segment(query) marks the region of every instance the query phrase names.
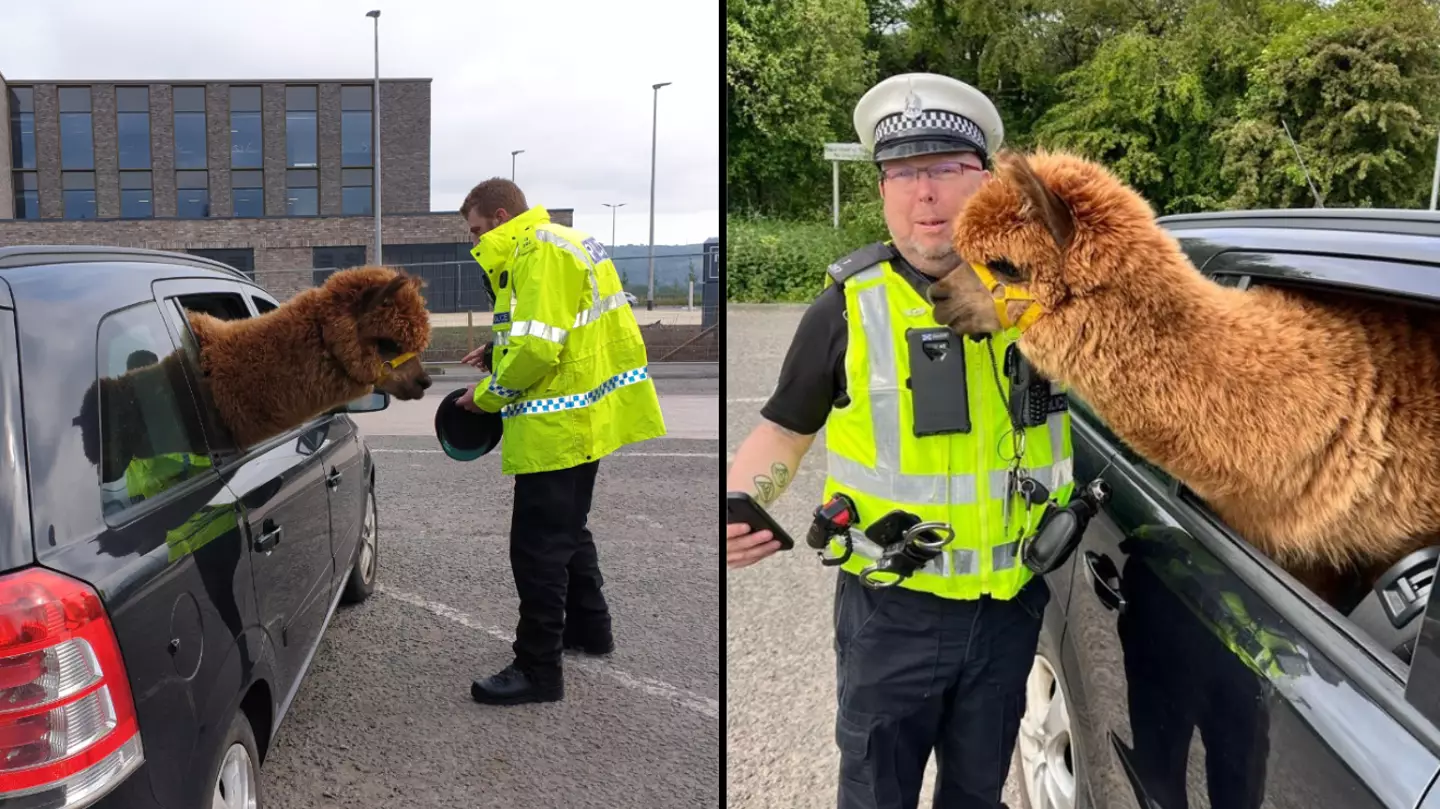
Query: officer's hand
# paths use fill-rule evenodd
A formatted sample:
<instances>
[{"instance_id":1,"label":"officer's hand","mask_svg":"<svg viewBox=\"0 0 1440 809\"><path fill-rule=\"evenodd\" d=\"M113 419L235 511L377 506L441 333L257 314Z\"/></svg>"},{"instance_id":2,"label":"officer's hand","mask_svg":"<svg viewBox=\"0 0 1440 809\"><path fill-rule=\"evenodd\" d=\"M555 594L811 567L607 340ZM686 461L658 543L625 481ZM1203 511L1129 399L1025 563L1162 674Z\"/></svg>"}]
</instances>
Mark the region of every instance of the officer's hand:
<instances>
[{"instance_id":1,"label":"officer's hand","mask_svg":"<svg viewBox=\"0 0 1440 809\"><path fill-rule=\"evenodd\" d=\"M460 396L456 401L456 405L470 412L478 414L484 412L474 402L474 396L475 390L479 383L477 382L469 387L464 395Z\"/></svg>"},{"instance_id":2,"label":"officer's hand","mask_svg":"<svg viewBox=\"0 0 1440 809\"><path fill-rule=\"evenodd\" d=\"M753 564L777 552L781 544L774 539L771 531L765 530L750 534L750 525L742 523L727 524L727 564L730 569L742 568Z\"/></svg>"},{"instance_id":3,"label":"officer's hand","mask_svg":"<svg viewBox=\"0 0 1440 809\"><path fill-rule=\"evenodd\" d=\"M461 363L472 366L481 371L488 371L484 359L484 354L487 346L481 346L471 351L461 359Z\"/></svg>"}]
</instances>

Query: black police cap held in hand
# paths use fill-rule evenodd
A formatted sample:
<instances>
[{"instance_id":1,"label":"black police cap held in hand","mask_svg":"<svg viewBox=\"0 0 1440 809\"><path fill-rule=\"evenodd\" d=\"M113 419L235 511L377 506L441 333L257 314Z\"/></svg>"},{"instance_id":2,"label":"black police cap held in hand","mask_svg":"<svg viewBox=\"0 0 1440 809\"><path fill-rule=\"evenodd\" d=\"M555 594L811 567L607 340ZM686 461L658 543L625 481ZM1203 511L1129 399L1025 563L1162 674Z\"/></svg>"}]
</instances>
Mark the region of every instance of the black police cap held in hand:
<instances>
[{"instance_id":1,"label":"black police cap held in hand","mask_svg":"<svg viewBox=\"0 0 1440 809\"><path fill-rule=\"evenodd\" d=\"M470 388L461 388L449 393L438 405L435 418L436 435L444 452L452 458L461 461L471 461L486 455L500 443L502 432L502 417L497 413L474 413L459 406L457 401L468 392Z\"/></svg>"}]
</instances>

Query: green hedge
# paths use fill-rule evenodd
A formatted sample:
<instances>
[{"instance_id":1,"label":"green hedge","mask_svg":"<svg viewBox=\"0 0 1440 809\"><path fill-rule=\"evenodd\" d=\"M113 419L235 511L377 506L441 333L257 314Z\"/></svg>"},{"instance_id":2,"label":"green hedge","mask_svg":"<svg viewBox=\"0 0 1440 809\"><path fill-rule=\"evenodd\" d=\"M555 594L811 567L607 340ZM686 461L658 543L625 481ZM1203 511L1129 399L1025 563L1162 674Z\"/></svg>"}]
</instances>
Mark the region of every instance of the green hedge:
<instances>
[{"instance_id":1,"label":"green hedge","mask_svg":"<svg viewBox=\"0 0 1440 809\"><path fill-rule=\"evenodd\" d=\"M727 299L736 302L809 302L822 290L825 270L834 261L869 243L888 239L879 202L847 205L841 209L841 228L835 229L829 216L818 221L793 221L732 215L727 217L726 244Z\"/></svg>"}]
</instances>

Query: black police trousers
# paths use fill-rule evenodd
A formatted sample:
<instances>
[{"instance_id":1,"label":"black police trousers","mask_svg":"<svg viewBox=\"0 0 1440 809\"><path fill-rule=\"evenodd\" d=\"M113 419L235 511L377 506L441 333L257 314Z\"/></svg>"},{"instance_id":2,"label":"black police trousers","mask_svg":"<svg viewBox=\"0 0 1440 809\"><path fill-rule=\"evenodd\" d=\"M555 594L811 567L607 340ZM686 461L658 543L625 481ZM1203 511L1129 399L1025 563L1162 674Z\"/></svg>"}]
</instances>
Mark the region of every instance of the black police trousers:
<instances>
[{"instance_id":1,"label":"black police trousers","mask_svg":"<svg viewBox=\"0 0 1440 809\"><path fill-rule=\"evenodd\" d=\"M560 675L563 634L582 638L610 636L611 626L608 606L602 593L603 582L596 547L587 525L599 460L567 469L516 475L510 542L510 559L520 601L520 617L512 646L518 666L540 680Z\"/></svg>"},{"instance_id":2,"label":"black police trousers","mask_svg":"<svg viewBox=\"0 0 1440 809\"><path fill-rule=\"evenodd\" d=\"M1001 798L1025 704L1025 683L1032 666L1049 591L1042 578L1034 577L1013 600L950 600L897 587L870 591L852 573L839 573L834 616L838 678L836 740L841 757L838 802L840 809L915 809L932 749L938 759L934 809L996 809L1004 806Z\"/></svg>"}]
</instances>

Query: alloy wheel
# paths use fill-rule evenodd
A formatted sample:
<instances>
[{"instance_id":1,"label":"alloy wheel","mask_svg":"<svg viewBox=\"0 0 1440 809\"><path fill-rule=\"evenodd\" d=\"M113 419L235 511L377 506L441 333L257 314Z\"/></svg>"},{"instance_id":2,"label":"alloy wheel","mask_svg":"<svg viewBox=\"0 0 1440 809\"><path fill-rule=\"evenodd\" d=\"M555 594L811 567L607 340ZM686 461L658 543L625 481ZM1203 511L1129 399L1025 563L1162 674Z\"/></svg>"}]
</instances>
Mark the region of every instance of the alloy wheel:
<instances>
[{"instance_id":1,"label":"alloy wheel","mask_svg":"<svg viewBox=\"0 0 1440 809\"><path fill-rule=\"evenodd\" d=\"M257 774L250 755L244 744L234 743L228 750L218 773L211 809L257 809Z\"/></svg>"},{"instance_id":2,"label":"alloy wheel","mask_svg":"<svg viewBox=\"0 0 1440 809\"><path fill-rule=\"evenodd\" d=\"M1044 657L1037 655L1026 685L1026 711L1021 720L1017 742L1021 771L1021 789L1025 792L1030 809L1073 809L1076 802L1076 782L1071 745L1071 731L1067 703L1052 666Z\"/></svg>"},{"instance_id":3,"label":"alloy wheel","mask_svg":"<svg viewBox=\"0 0 1440 809\"><path fill-rule=\"evenodd\" d=\"M373 580L375 573L376 547L377 541L376 518L373 494L367 491L364 521L362 527L360 557L360 574L367 587Z\"/></svg>"}]
</instances>

